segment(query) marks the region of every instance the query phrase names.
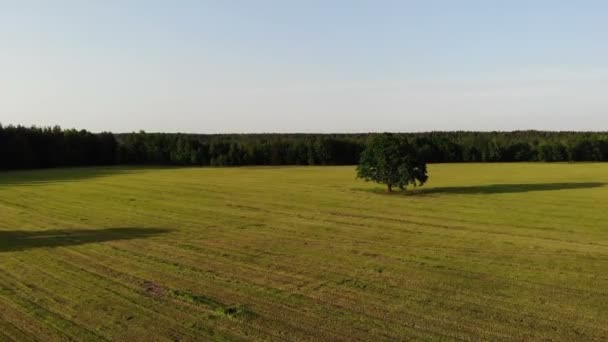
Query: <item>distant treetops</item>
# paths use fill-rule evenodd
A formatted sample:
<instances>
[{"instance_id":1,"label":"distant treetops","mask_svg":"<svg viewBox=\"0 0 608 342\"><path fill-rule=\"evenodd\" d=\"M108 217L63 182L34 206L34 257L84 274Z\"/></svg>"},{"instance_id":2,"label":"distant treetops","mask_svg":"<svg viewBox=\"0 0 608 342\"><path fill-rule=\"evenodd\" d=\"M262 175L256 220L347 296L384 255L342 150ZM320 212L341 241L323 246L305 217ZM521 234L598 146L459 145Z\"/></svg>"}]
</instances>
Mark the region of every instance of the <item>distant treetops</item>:
<instances>
[{"instance_id":1,"label":"distant treetops","mask_svg":"<svg viewBox=\"0 0 608 342\"><path fill-rule=\"evenodd\" d=\"M72 129L65 130L58 127L27 127L0 124L0 170L103 165L171 165L194 166L288 165L357 165L371 137L379 135L372 133L350 134L211 134L147 133L143 131L123 134L97 133ZM401 148L416 151L420 159L428 163L481 162L512 162L535 161L559 162L568 161L608 161L608 132L554 132L532 131L498 132L457 132L394 133L391 137L378 138L392 141L401 140ZM365 170L361 169L372 179L372 170Z\"/></svg>"},{"instance_id":2,"label":"distant treetops","mask_svg":"<svg viewBox=\"0 0 608 342\"><path fill-rule=\"evenodd\" d=\"M410 145L406 139L389 133L385 133L378 135L370 135L367 146L361 155L360 161L357 170L357 177L365 180L387 185L387 192L392 192L395 185L404 191L408 185L421 186L428 180L426 163L418 154L414 146Z\"/></svg>"}]
</instances>

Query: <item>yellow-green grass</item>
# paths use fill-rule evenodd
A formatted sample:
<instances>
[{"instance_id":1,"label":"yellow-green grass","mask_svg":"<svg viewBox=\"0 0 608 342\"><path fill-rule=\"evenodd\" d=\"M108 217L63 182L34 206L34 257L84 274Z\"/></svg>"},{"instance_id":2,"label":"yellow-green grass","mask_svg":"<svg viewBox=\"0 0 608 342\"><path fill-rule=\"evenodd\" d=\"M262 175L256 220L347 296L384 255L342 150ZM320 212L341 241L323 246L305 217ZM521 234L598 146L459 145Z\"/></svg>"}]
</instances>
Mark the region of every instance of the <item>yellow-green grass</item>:
<instances>
[{"instance_id":1,"label":"yellow-green grass","mask_svg":"<svg viewBox=\"0 0 608 342\"><path fill-rule=\"evenodd\" d=\"M420 190L388 195L382 186L356 180L353 167L168 168L94 168L0 173L0 341L107 340L131 341L198 340L560 340L608 340L608 164L529 164L451 164L430 166L430 182Z\"/></svg>"}]
</instances>

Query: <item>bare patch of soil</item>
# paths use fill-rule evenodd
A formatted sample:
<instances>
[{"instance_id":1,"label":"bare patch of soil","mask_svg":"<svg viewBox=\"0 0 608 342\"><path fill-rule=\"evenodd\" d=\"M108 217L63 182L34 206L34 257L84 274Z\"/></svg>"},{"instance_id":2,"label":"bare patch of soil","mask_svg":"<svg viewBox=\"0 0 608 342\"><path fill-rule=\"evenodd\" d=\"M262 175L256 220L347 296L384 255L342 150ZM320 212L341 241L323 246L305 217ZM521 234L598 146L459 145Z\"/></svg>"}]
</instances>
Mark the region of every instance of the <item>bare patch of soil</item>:
<instances>
[{"instance_id":1,"label":"bare patch of soil","mask_svg":"<svg viewBox=\"0 0 608 342\"><path fill-rule=\"evenodd\" d=\"M159 284L150 281L146 281L142 284L143 290L144 288L145 293L153 297L160 297L166 294L167 290L166 288Z\"/></svg>"}]
</instances>

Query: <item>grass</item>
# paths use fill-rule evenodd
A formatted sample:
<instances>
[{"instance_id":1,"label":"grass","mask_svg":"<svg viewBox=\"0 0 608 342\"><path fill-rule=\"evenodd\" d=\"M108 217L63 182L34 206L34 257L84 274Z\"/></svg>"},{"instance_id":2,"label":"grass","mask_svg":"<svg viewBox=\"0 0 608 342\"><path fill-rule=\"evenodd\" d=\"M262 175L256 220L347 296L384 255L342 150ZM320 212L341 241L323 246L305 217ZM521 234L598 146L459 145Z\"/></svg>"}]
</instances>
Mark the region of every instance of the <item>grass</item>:
<instances>
[{"instance_id":1,"label":"grass","mask_svg":"<svg viewBox=\"0 0 608 342\"><path fill-rule=\"evenodd\" d=\"M218 169L174 168L96 168L0 173L0 340L164 341L213 340L481 340L608 340L608 164L538 164L451 164L430 166L431 182L423 188L403 193L385 194L381 186L354 180L354 167L273 167Z\"/></svg>"}]
</instances>

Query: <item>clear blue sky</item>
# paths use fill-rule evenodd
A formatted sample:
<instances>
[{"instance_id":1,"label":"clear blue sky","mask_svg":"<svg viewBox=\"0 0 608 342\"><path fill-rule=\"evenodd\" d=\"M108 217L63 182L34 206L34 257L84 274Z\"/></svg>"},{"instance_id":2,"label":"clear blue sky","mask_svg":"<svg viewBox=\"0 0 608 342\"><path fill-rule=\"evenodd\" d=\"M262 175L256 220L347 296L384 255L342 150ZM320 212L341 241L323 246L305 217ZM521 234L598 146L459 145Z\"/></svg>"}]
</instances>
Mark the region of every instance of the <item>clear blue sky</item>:
<instances>
[{"instance_id":1,"label":"clear blue sky","mask_svg":"<svg viewBox=\"0 0 608 342\"><path fill-rule=\"evenodd\" d=\"M178 132L333 132L544 129L555 130L608 130L608 1L405 1L257 0L179 1L34 1L24 0L0 3L0 123L50 125L122 132L136 130Z\"/></svg>"}]
</instances>

